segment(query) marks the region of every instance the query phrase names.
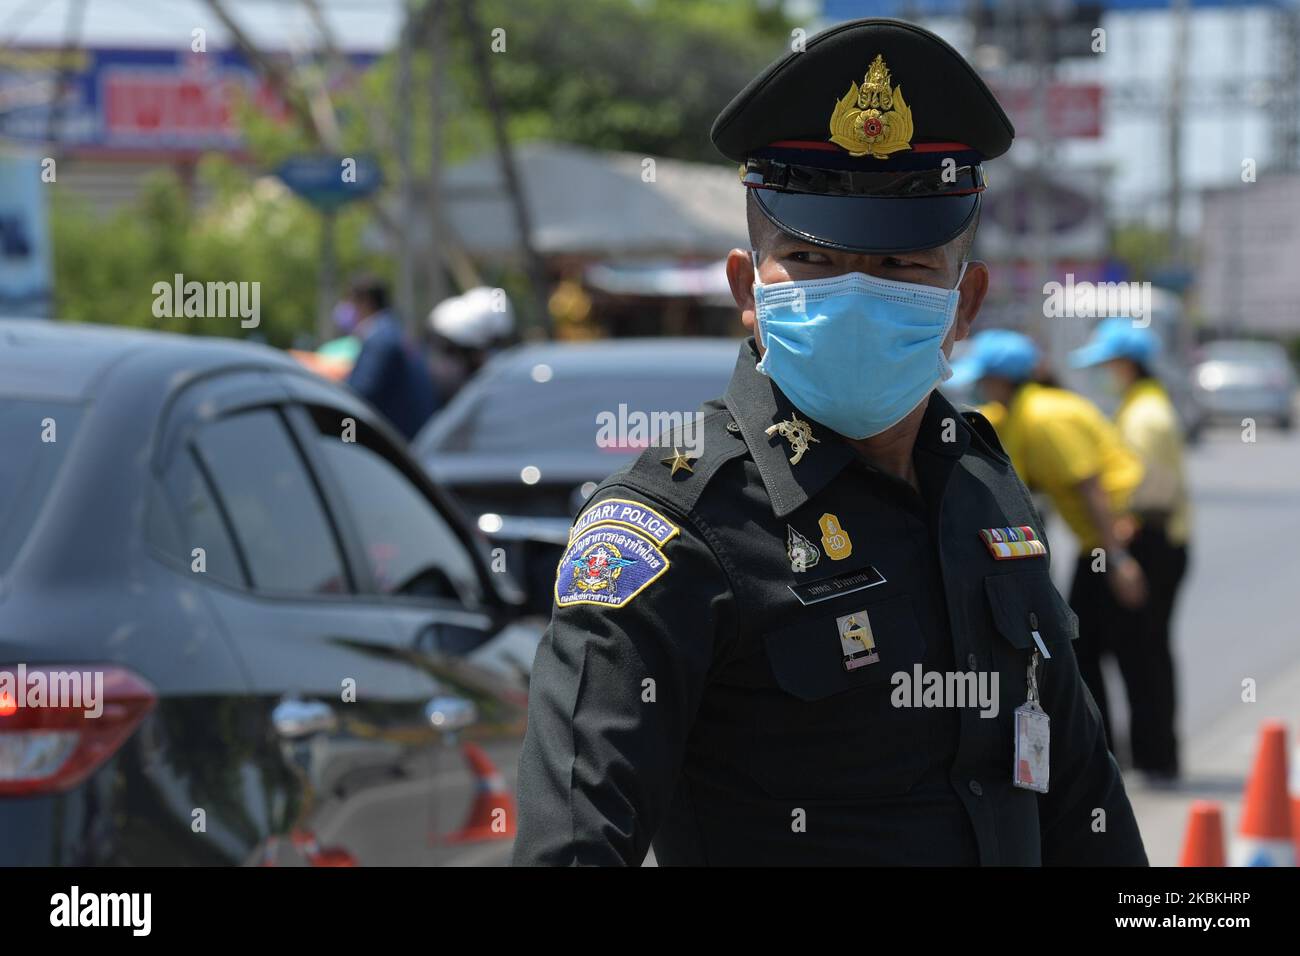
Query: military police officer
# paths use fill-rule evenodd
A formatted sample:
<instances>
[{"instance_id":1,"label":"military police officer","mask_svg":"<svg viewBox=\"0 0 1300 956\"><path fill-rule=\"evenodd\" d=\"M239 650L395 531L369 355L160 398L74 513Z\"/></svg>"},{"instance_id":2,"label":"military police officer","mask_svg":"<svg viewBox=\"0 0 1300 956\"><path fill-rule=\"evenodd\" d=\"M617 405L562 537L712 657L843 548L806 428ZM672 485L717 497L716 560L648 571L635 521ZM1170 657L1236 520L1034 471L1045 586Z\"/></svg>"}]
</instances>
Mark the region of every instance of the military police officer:
<instances>
[{"instance_id":1,"label":"military police officer","mask_svg":"<svg viewBox=\"0 0 1300 956\"><path fill-rule=\"evenodd\" d=\"M988 89L958 54L934 34L897 20L860 20L832 28L766 69L718 117L711 135L720 152L739 163L749 205L751 250L732 250L726 268L749 338L743 345L726 396L703 406L701 453L673 434L600 486L577 518L556 575L554 614L533 668L528 729L520 765L517 864L640 864L652 844L660 864L1145 864L1132 811L1072 650L1077 620L1052 585L1040 519L987 421L955 409L937 391L953 340L966 336L988 287L988 270L967 258L985 185L982 162L1008 150L1014 130Z\"/></svg>"}]
</instances>

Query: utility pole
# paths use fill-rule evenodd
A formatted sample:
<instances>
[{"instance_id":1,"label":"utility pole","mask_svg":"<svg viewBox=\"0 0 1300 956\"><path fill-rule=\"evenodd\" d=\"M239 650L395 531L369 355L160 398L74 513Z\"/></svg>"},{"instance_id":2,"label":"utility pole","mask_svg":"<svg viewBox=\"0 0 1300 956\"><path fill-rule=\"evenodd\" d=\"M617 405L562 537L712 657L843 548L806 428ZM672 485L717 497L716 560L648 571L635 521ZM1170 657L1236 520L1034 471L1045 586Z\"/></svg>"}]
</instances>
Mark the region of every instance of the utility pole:
<instances>
[{"instance_id":1,"label":"utility pole","mask_svg":"<svg viewBox=\"0 0 1300 956\"><path fill-rule=\"evenodd\" d=\"M400 29L395 104L395 114L399 120L397 124L397 153L399 173L400 219L396 300L398 313L402 322L409 331L415 328L415 300L413 235L415 201L412 162L412 124L409 120L412 115L412 67L415 21L411 0L403 0L403 23Z\"/></svg>"},{"instance_id":2,"label":"utility pole","mask_svg":"<svg viewBox=\"0 0 1300 956\"><path fill-rule=\"evenodd\" d=\"M1270 111L1274 140L1274 169L1291 172L1300 167L1300 7L1293 3L1279 8L1274 15L1277 21L1277 40L1279 48L1280 70L1276 80L1278 92L1274 109Z\"/></svg>"},{"instance_id":3,"label":"utility pole","mask_svg":"<svg viewBox=\"0 0 1300 956\"><path fill-rule=\"evenodd\" d=\"M317 338L321 344L338 334L335 330L332 313L338 298L336 239L336 210L328 209L320 212L321 235L318 267Z\"/></svg>"},{"instance_id":4,"label":"utility pole","mask_svg":"<svg viewBox=\"0 0 1300 956\"><path fill-rule=\"evenodd\" d=\"M1053 280L1052 231L1052 201L1049 185L1053 172L1049 102L1049 91L1053 76L1052 63L1054 52L1053 23L1048 5L1031 2L1020 6L1022 29L1029 30L1029 44L1032 56L1034 84L1033 136L1035 147L1035 160L1030 197L1030 221L1033 238L1033 253L1035 281L1040 292ZM1060 369L1066 347L1062 323L1043 317L1043 343L1053 372ZM1038 296L1033 296L1030 301L1042 301Z\"/></svg>"},{"instance_id":5,"label":"utility pole","mask_svg":"<svg viewBox=\"0 0 1300 956\"><path fill-rule=\"evenodd\" d=\"M475 0L460 0L460 10L465 28L466 38L489 112L496 145L500 170L513 209L522 257L533 289L535 308L543 334L548 339L553 338L553 330L547 302L547 281L544 264L533 243L530 216L505 126L504 110L494 83L488 58L488 36L483 31L474 6Z\"/></svg>"},{"instance_id":6,"label":"utility pole","mask_svg":"<svg viewBox=\"0 0 1300 956\"><path fill-rule=\"evenodd\" d=\"M301 0L318 32L329 62L339 75L346 77L350 87L360 83L359 73L342 51L318 0ZM483 284L479 274L457 239L451 234L444 218L438 245L434 252L441 256L441 261L463 288ZM365 109L360 111L366 125L371 146L386 156L396 156L398 152L396 136L383 111L376 109ZM372 210L388 241L396 248L401 242L400 227L383 202L373 204ZM439 136L446 122L437 124ZM437 81L442 82L445 78L445 69ZM436 0L444 5L446 0ZM445 52L445 40L441 49Z\"/></svg>"},{"instance_id":7,"label":"utility pole","mask_svg":"<svg viewBox=\"0 0 1300 956\"><path fill-rule=\"evenodd\" d=\"M71 0L66 12L63 47L58 62L53 101L47 119L46 139L50 144L50 154L56 161L60 158L62 149L64 104L73 73L72 60L78 47L83 26L86 0Z\"/></svg>"},{"instance_id":8,"label":"utility pole","mask_svg":"<svg viewBox=\"0 0 1300 956\"><path fill-rule=\"evenodd\" d=\"M1185 65L1189 48L1189 0L1173 0L1172 10L1173 24L1173 45L1171 50L1169 96L1167 115L1168 138L1167 173L1169 188L1167 239L1171 265L1180 266L1184 260L1181 227L1181 215L1183 184L1181 172L1183 107L1186 79Z\"/></svg>"},{"instance_id":9,"label":"utility pole","mask_svg":"<svg viewBox=\"0 0 1300 956\"><path fill-rule=\"evenodd\" d=\"M317 117L301 93L291 81L289 74L273 59L262 52L223 5L223 0L207 0L207 5L231 36L237 47L292 112L302 128L307 131L321 144L331 148L336 145L329 143L328 132L319 126Z\"/></svg>"},{"instance_id":10,"label":"utility pole","mask_svg":"<svg viewBox=\"0 0 1300 956\"><path fill-rule=\"evenodd\" d=\"M446 298L448 293L446 280L441 264L445 254L440 251L446 241L442 211L441 181L444 143L445 109L443 86L448 74L446 67L446 0L428 0L427 17L428 47L431 59L428 90L430 101L430 160L427 192L430 235L428 262L428 296L430 309Z\"/></svg>"}]
</instances>

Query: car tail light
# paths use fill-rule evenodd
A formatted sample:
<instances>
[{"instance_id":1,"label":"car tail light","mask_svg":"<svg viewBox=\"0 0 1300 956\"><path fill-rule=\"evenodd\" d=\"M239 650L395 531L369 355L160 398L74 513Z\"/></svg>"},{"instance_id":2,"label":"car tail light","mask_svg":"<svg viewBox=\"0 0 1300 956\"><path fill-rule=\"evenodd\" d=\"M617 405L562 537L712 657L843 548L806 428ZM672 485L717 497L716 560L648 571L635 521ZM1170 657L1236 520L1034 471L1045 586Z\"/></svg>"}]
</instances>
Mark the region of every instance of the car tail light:
<instances>
[{"instance_id":1,"label":"car tail light","mask_svg":"<svg viewBox=\"0 0 1300 956\"><path fill-rule=\"evenodd\" d=\"M24 796L63 791L78 785L117 751L156 704L156 692L143 679L121 667L63 665L58 667L2 667L0 675L0 796ZM74 672L85 675L103 674L99 700L91 701L84 693L80 701L53 699L54 695L47 693L45 703L29 704L33 676L43 674L46 688L68 687L63 678ZM16 681L13 675L26 676ZM88 715L87 708L98 712Z\"/></svg>"}]
</instances>

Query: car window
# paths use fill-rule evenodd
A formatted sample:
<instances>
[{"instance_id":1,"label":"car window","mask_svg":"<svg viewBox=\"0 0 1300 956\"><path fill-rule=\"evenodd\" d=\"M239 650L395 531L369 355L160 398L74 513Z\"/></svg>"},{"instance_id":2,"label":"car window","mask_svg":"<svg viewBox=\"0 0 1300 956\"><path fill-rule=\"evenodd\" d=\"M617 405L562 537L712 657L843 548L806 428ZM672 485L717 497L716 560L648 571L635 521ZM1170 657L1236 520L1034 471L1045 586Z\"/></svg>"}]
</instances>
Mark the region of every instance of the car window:
<instances>
[{"instance_id":1,"label":"car window","mask_svg":"<svg viewBox=\"0 0 1300 956\"><path fill-rule=\"evenodd\" d=\"M9 567L32 527L53 484L56 475L74 438L83 413L82 407L47 401L5 399L0 405L0 574Z\"/></svg>"},{"instance_id":2,"label":"car window","mask_svg":"<svg viewBox=\"0 0 1300 956\"><path fill-rule=\"evenodd\" d=\"M187 567L194 568L194 549L202 547L204 573L224 583L241 586L247 586L232 539L207 481L203 475L191 450L185 448L167 468L160 491L150 503L148 533L151 543Z\"/></svg>"},{"instance_id":3,"label":"car window","mask_svg":"<svg viewBox=\"0 0 1300 956\"><path fill-rule=\"evenodd\" d=\"M245 559L254 589L297 594L345 594L349 589L342 559L316 488L281 416L274 410L262 409L229 417L204 427L196 439L203 465L212 478L218 500L230 520L238 546Z\"/></svg>"},{"instance_id":4,"label":"car window","mask_svg":"<svg viewBox=\"0 0 1300 956\"><path fill-rule=\"evenodd\" d=\"M666 413L693 413L701 404L724 393L730 366L722 368L719 375L691 376L659 372L642 376L555 378L540 383L530 378L506 379L487 384L447 434L439 450L462 452L513 452L537 450L623 450L644 448L669 419L658 417ZM614 444L602 446L597 442L601 431L597 415L605 411L628 425L613 431Z\"/></svg>"},{"instance_id":5,"label":"car window","mask_svg":"<svg viewBox=\"0 0 1300 956\"><path fill-rule=\"evenodd\" d=\"M322 410L315 414L320 433L319 446L361 536L372 576L383 593L446 599L478 605L484 600L475 562L464 543L432 503L389 457L391 451L381 437L358 428L354 440L344 441L337 415Z\"/></svg>"},{"instance_id":6,"label":"car window","mask_svg":"<svg viewBox=\"0 0 1300 956\"><path fill-rule=\"evenodd\" d=\"M1204 349L1206 357L1216 360L1278 365L1288 364L1285 350L1275 343L1250 341L1219 341L1210 343Z\"/></svg>"}]
</instances>

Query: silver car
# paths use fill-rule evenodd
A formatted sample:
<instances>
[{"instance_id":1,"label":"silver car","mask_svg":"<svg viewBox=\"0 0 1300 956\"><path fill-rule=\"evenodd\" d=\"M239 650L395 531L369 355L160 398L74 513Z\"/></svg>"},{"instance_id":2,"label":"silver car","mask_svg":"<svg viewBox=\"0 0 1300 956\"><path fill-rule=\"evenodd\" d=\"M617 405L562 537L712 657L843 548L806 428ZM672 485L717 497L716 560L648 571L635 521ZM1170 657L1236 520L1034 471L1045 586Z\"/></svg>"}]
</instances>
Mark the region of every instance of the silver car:
<instances>
[{"instance_id":1,"label":"silver car","mask_svg":"<svg viewBox=\"0 0 1300 956\"><path fill-rule=\"evenodd\" d=\"M1230 419L1238 423L1246 417L1271 421L1288 430L1292 427L1296 385L1296 374L1283 347L1273 342L1238 340L1219 340L1204 346L1191 375L1198 402L1209 419Z\"/></svg>"}]
</instances>

